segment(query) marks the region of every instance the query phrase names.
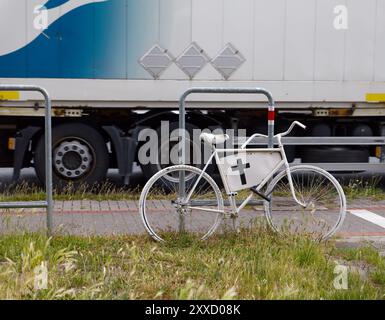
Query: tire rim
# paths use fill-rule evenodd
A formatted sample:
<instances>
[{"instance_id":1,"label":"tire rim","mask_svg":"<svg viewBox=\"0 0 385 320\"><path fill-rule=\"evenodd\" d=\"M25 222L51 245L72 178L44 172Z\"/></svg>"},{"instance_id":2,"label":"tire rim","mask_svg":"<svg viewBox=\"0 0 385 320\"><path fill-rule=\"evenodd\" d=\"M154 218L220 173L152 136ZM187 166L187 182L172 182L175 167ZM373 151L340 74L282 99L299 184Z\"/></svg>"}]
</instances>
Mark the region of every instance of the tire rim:
<instances>
[{"instance_id":1,"label":"tire rim","mask_svg":"<svg viewBox=\"0 0 385 320\"><path fill-rule=\"evenodd\" d=\"M93 166L94 158L92 150L90 146L85 142L77 139L75 140L67 140L60 143L54 150L54 167L58 175L66 179L78 179L83 177L88 174L91 170Z\"/></svg>"}]
</instances>

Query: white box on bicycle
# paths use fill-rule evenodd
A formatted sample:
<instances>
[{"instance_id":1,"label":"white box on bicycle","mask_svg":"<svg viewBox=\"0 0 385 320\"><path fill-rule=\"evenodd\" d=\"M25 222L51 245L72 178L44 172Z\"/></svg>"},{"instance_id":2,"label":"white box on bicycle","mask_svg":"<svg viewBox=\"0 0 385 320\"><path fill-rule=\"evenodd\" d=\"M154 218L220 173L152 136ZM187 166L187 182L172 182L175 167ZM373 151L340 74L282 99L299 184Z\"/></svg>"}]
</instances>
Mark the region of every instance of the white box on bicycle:
<instances>
[{"instance_id":1,"label":"white box on bicycle","mask_svg":"<svg viewBox=\"0 0 385 320\"><path fill-rule=\"evenodd\" d=\"M233 192L257 186L277 168L282 161L282 156L280 150L254 149L247 149L243 150L241 149L236 151L232 150L229 156L230 151L218 150L217 164L227 192Z\"/></svg>"}]
</instances>

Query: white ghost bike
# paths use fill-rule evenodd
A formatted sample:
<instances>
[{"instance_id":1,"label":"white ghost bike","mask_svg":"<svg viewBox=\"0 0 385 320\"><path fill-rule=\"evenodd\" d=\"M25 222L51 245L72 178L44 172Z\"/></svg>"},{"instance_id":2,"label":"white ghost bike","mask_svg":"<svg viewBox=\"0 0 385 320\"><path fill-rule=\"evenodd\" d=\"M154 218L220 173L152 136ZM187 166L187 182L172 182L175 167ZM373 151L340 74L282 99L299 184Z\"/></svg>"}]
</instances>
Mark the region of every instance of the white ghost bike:
<instances>
[{"instance_id":1,"label":"white ghost bike","mask_svg":"<svg viewBox=\"0 0 385 320\"><path fill-rule=\"evenodd\" d=\"M203 240L213 234L224 218L237 218L238 216L256 218L264 213L270 226L274 231L284 233L307 233L319 240L325 240L331 237L343 223L346 212L346 200L344 192L337 180L323 169L308 165L289 166L281 138L290 134L296 124L305 130L306 126L295 120L286 132L275 135L276 148L246 148L255 137L268 138L261 134L254 134L238 149L217 149L215 145L224 143L229 137L225 135L201 134L201 139L212 147L213 152L203 170L188 165L175 165L158 172L146 184L141 194L139 206L142 220L147 231L156 241L170 241L188 232ZM220 188L207 171L214 158L218 167L224 190ZM250 205L256 196L261 198L260 205ZM228 201L223 201L223 195L228 197Z\"/></svg>"}]
</instances>

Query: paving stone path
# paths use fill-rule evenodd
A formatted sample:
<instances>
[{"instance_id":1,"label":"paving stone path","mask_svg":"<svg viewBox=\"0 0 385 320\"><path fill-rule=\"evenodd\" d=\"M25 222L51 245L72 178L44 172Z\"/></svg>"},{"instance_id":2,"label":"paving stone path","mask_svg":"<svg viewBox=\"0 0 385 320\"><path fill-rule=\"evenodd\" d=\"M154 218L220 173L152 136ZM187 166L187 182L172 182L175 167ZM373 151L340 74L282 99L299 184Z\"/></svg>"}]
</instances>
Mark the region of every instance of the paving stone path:
<instances>
[{"instance_id":1,"label":"paving stone path","mask_svg":"<svg viewBox=\"0 0 385 320\"><path fill-rule=\"evenodd\" d=\"M56 201L54 212L54 227L56 231L63 234L82 235L108 235L139 234L146 233L140 216L137 201L93 201L83 200L81 201ZM340 230L339 235L346 238L357 237L385 237L385 225L382 225L381 218L385 223L385 201L377 202L372 202L367 200L352 201L349 205L349 210L365 210L375 215L376 219L374 223L363 218L348 212L345 222ZM0 234L28 231L33 232L44 230L46 220L45 211L42 209L22 209L18 210L4 210L0 211ZM253 209L243 210L240 215L239 220L239 224L246 224L255 217L263 215L263 211L256 207ZM154 203L154 210L168 211L166 207L158 201Z\"/></svg>"}]
</instances>

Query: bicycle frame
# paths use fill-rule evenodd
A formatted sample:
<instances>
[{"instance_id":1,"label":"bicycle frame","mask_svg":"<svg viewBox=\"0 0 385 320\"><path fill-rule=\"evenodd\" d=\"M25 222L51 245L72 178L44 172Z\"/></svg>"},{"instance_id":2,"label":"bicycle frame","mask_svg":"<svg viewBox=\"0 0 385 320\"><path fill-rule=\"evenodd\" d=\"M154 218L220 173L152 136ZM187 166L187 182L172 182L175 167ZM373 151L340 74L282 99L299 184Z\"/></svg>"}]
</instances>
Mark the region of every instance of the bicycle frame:
<instances>
[{"instance_id":1,"label":"bicycle frame","mask_svg":"<svg viewBox=\"0 0 385 320\"><path fill-rule=\"evenodd\" d=\"M256 137L268 137L260 134L254 134L242 145L241 149L218 149L214 146L212 146L213 152L207 162L200 175L184 201L183 204L196 210L211 212L224 213L224 211L220 210L210 209L197 206L189 206L188 204L193 193L199 182L214 158L215 158L217 164L221 162L219 155L221 153L238 152L236 153L251 152L265 152L280 153L282 160L275 167L256 187L256 191L259 193L275 175L278 171L279 172L283 167L286 171L293 199L301 206L306 207L306 205L297 199L289 165L281 139L282 134L279 134L273 137L277 139L278 148L254 149L246 149L246 146ZM251 192L247 198L237 207L236 201L235 199L236 193L232 192L229 187L223 173L219 170L221 178L228 196L231 209L232 209L232 213L237 215L252 199L255 192ZM268 200L269 194L261 195L264 198ZM292 127L287 131L290 132ZM201 206L203 202L199 202Z\"/></svg>"}]
</instances>

